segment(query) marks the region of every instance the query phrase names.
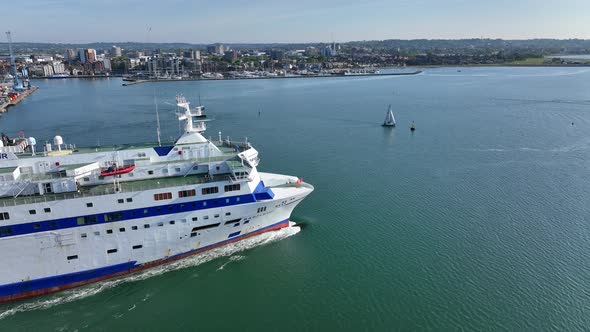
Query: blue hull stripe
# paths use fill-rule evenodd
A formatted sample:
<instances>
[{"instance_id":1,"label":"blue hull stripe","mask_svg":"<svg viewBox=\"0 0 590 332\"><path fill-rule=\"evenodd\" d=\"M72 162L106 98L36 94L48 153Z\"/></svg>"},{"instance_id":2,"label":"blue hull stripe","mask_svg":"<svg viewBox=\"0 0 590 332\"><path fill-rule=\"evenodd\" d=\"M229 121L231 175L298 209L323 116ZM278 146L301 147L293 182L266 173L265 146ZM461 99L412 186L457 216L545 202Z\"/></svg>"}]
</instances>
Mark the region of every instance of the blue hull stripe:
<instances>
[{"instance_id":1,"label":"blue hull stripe","mask_svg":"<svg viewBox=\"0 0 590 332\"><path fill-rule=\"evenodd\" d=\"M95 224L118 222L149 217L173 214L208 209L237 205L250 203L258 201L254 193L227 197L222 197L210 199L184 202L153 207L148 207L126 210L112 211L105 213L76 216L67 218L26 223L8 226L0 227L0 238L4 237L36 233L47 231L54 231L60 229L79 227ZM77 219L81 217L85 217L85 221L82 225ZM105 220L108 214L109 220Z\"/></svg>"},{"instance_id":2,"label":"blue hull stripe","mask_svg":"<svg viewBox=\"0 0 590 332\"><path fill-rule=\"evenodd\" d=\"M135 261L128 262L101 268L73 273L56 276L37 279L4 285L0 285L0 297L14 295L27 292L46 289L56 287L65 287L70 284L107 276L123 272L123 273L142 266ZM289 220L286 219L270 225L240 236L203 247L198 249L168 257L162 262L171 261L181 256L199 253L230 242L249 235L250 234L263 231L269 229Z\"/></svg>"},{"instance_id":3,"label":"blue hull stripe","mask_svg":"<svg viewBox=\"0 0 590 332\"><path fill-rule=\"evenodd\" d=\"M10 284L0 286L0 296L5 296L39 290L48 288L64 286L65 285L88 280L130 270L135 266L136 261L132 261L130 262L124 263L96 269L56 276L43 278Z\"/></svg>"}]
</instances>

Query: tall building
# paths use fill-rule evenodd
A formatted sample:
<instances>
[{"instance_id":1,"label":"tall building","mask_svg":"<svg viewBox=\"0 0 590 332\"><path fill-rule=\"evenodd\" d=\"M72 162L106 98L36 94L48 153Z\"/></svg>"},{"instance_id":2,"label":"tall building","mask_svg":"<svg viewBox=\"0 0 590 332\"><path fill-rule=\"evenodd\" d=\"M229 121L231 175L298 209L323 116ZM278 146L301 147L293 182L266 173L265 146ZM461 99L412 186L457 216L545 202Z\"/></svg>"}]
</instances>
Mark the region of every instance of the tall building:
<instances>
[{"instance_id":1,"label":"tall building","mask_svg":"<svg viewBox=\"0 0 590 332\"><path fill-rule=\"evenodd\" d=\"M71 49L66 49L65 54L64 52L64 57L69 60L71 60L75 59L76 55L76 54L75 50Z\"/></svg>"},{"instance_id":2,"label":"tall building","mask_svg":"<svg viewBox=\"0 0 590 332\"><path fill-rule=\"evenodd\" d=\"M225 53L223 59L227 61L233 62L238 60L238 54L237 50L230 50L226 52Z\"/></svg>"},{"instance_id":3,"label":"tall building","mask_svg":"<svg viewBox=\"0 0 590 332\"><path fill-rule=\"evenodd\" d=\"M200 51L198 50L188 50L183 53L183 57L195 60L200 60L201 58Z\"/></svg>"},{"instance_id":4,"label":"tall building","mask_svg":"<svg viewBox=\"0 0 590 332\"><path fill-rule=\"evenodd\" d=\"M227 50L225 46L221 44L214 44L216 45L211 45L207 46L207 52L210 54L217 54L221 55L225 54L226 50Z\"/></svg>"},{"instance_id":5,"label":"tall building","mask_svg":"<svg viewBox=\"0 0 590 332\"><path fill-rule=\"evenodd\" d=\"M85 52L86 62L95 62L97 57L95 49L86 49Z\"/></svg>"},{"instance_id":6,"label":"tall building","mask_svg":"<svg viewBox=\"0 0 590 332\"><path fill-rule=\"evenodd\" d=\"M79 58L81 63L84 64L86 63L86 53L84 49L80 49L79 51L78 49L78 56Z\"/></svg>"},{"instance_id":7,"label":"tall building","mask_svg":"<svg viewBox=\"0 0 590 332\"><path fill-rule=\"evenodd\" d=\"M106 58L105 57L102 61L103 65L104 65L104 69L107 71L111 71L111 67L112 68L110 59Z\"/></svg>"},{"instance_id":8,"label":"tall building","mask_svg":"<svg viewBox=\"0 0 590 332\"><path fill-rule=\"evenodd\" d=\"M52 67L53 65L53 72L56 74L61 74L65 72L65 67L63 63L59 62L53 62Z\"/></svg>"},{"instance_id":9,"label":"tall building","mask_svg":"<svg viewBox=\"0 0 590 332\"><path fill-rule=\"evenodd\" d=\"M111 54L116 57L120 57L122 54L121 48L117 46L112 46L112 50Z\"/></svg>"},{"instance_id":10,"label":"tall building","mask_svg":"<svg viewBox=\"0 0 590 332\"><path fill-rule=\"evenodd\" d=\"M52 76L54 74L54 70L52 65L47 64L42 66L43 74L45 76Z\"/></svg>"},{"instance_id":11,"label":"tall building","mask_svg":"<svg viewBox=\"0 0 590 332\"><path fill-rule=\"evenodd\" d=\"M333 51L331 46L329 44L322 49L322 56L326 57L330 57L333 56Z\"/></svg>"}]
</instances>

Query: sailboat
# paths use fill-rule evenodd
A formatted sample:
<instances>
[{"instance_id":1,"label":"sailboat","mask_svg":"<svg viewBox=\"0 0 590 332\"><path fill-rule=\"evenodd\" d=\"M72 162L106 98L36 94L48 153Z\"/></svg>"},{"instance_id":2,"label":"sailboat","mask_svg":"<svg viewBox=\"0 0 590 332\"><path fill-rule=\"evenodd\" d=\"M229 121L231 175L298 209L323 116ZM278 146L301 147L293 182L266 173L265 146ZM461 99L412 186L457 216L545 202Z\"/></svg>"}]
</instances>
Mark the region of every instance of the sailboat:
<instances>
[{"instance_id":1,"label":"sailboat","mask_svg":"<svg viewBox=\"0 0 590 332\"><path fill-rule=\"evenodd\" d=\"M392 110L391 105L389 105L388 111L387 111L385 119L382 125L382 126L387 127L395 127L396 123Z\"/></svg>"}]
</instances>

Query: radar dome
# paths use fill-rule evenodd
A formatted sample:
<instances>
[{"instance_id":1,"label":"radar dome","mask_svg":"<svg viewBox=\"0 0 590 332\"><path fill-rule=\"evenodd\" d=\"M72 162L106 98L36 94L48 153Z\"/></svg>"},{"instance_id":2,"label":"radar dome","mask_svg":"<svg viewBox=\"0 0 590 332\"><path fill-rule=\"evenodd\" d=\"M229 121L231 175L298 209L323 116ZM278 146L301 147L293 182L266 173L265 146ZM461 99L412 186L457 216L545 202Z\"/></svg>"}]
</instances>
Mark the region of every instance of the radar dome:
<instances>
[{"instance_id":1,"label":"radar dome","mask_svg":"<svg viewBox=\"0 0 590 332\"><path fill-rule=\"evenodd\" d=\"M28 145L34 146L38 143L36 143L36 139L33 137L29 137L27 140Z\"/></svg>"},{"instance_id":2,"label":"radar dome","mask_svg":"<svg viewBox=\"0 0 590 332\"><path fill-rule=\"evenodd\" d=\"M63 144L63 139L60 135L54 137L54 145L57 145L58 146Z\"/></svg>"}]
</instances>

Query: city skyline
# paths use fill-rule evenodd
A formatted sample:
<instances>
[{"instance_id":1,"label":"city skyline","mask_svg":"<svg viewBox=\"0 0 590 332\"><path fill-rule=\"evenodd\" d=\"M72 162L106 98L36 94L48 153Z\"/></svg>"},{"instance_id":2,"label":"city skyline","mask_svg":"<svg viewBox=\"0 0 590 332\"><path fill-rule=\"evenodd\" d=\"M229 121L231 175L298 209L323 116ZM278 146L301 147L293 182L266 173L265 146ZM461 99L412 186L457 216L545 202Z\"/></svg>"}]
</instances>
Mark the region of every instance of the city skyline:
<instances>
[{"instance_id":1,"label":"city skyline","mask_svg":"<svg viewBox=\"0 0 590 332\"><path fill-rule=\"evenodd\" d=\"M317 2L303 0L294 5L265 0L246 4L231 0L220 3L206 3L202 1L171 0L166 3L166 9L153 0L142 1L132 0L122 1L108 0L90 3L67 0L41 0L22 4L27 15L8 15L1 25L4 31L12 30L14 42L87 43L103 40L116 43L125 41L163 43L172 42L201 44L216 43L303 43L329 41L349 41L395 39L451 39L474 38L531 39L536 38L577 39L590 39L590 23L583 14L590 12L590 2L579 0L567 0L557 4L548 0L484 1L449 0L443 2L434 0L369 1L365 2L332 0Z\"/></svg>"}]
</instances>

